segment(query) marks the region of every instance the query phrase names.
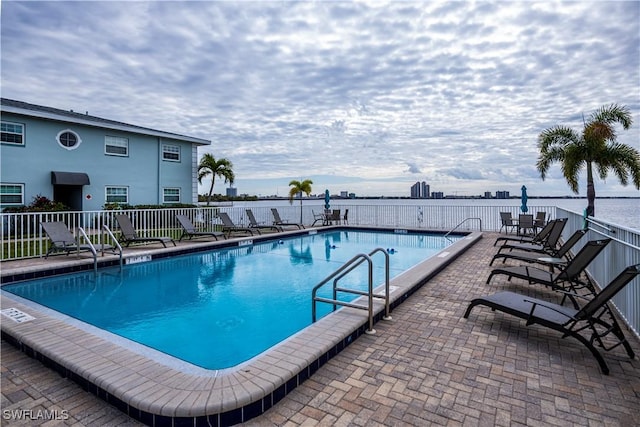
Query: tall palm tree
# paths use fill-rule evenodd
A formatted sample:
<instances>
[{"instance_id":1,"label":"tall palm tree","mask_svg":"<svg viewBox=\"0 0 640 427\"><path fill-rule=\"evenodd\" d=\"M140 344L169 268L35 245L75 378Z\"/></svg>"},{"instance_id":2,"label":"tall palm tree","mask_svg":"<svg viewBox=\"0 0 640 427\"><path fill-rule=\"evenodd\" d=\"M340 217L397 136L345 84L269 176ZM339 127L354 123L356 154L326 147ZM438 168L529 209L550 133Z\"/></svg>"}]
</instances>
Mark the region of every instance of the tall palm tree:
<instances>
[{"instance_id":1,"label":"tall palm tree","mask_svg":"<svg viewBox=\"0 0 640 427\"><path fill-rule=\"evenodd\" d=\"M632 115L626 106L611 104L595 111L585 123L581 134L569 128L559 125L545 130L538 136L538 146L540 154L536 165L543 181L552 163L556 162L560 163L563 174L573 192L578 194L578 177L582 168L586 166L587 178L587 216L593 216L595 212L595 206L594 167L601 179L606 179L610 169L617 176L621 184L627 186L630 177L635 187L640 190L640 151L630 146L617 142L614 126L617 122L626 130L632 125Z\"/></svg>"},{"instance_id":2,"label":"tall palm tree","mask_svg":"<svg viewBox=\"0 0 640 427\"><path fill-rule=\"evenodd\" d=\"M302 192L309 196L312 190L311 184L314 183L309 179L307 179L300 182L301 181L294 180L290 181L289 186L291 186L289 193L289 200L292 205L294 199L300 193L300 224L302 224Z\"/></svg>"},{"instance_id":3,"label":"tall palm tree","mask_svg":"<svg viewBox=\"0 0 640 427\"><path fill-rule=\"evenodd\" d=\"M216 177L224 178L224 182L227 183L233 184L235 177L233 170L232 171L233 166L232 162L225 158L221 158L217 160L215 158L212 154L207 153L203 155L198 166L198 182L202 184L202 179L210 175L211 175L211 184L207 199L207 207L210 203Z\"/></svg>"}]
</instances>

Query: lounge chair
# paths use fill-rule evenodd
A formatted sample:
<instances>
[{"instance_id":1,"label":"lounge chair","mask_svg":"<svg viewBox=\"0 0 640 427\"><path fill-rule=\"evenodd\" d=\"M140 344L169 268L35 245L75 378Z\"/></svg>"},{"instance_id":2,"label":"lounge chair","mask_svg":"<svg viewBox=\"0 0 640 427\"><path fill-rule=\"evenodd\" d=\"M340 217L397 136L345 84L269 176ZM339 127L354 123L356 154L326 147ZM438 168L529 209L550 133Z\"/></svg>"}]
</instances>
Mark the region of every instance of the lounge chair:
<instances>
[{"instance_id":1,"label":"lounge chair","mask_svg":"<svg viewBox=\"0 0 640 427\"><path fill-rule=\"evenodd\" d=\"M634 353L608 304L609 300L615 295L640 273L640 264L626 268L607 286L593 297L581 308L572 308L508 291L502 292L479 298L473 299L465 311L464 318L468 318L471 311L476 305L482 305L526 320L526 325L538 324L562 333L563 337L572 336L588 348L597 361L603 374L608 375L610 370L596 346L608 351L622 344L630 358L634 359ZM602 338L612 333L618 341L607 348ZM584 330L588 331L590 336L586 337L580 333ZM585 298L578 295L573 295L574 298Z\"/></svg>"},{"instance_id":2,"label":"lounge chair","mask_svg":"<svg viewBox=\"0 0 640 427\"><path fill-rule=\"evenodd\" d=\"M345 211L344 215L342 219L343 224L348 225L348 215L349 209L345 209Z\"/></svg>"},{"instance_id":3,"label":"lounge chair","mask_svg":"<svg viewBox=\"0 0 640 427\"><path fill-rule=\"evenodd\" d=\"M585 229L578 230L563 243L558 249L546 250L544 248L538 251L517 251L519 250L495 254L489 265L493 265L494 260L501 258L503 259L503 263L508 259L510 259L532 263L541 263L545 264L545 258L548 258L560 260L568 256L569 252L576 243L587 233Z\"/></svg>"},{"instance_id":4,"label":"lounge chair","mask_svg":"<svg viewBox=\"0 0 640 427\"><path fill-rule=\"evenodd\" d=\"M64 252L67 256L72 252L91 251L91 245L87 244L80 244L76 238L63 222L42 222L41 225L48 237L51 243L51 245L47 251L45 258L56 252ZM97 251L111 251L115 252L115 247L107 244L93 244L93 248Z\"/></svg>"},{"instance_id":5,"label":"lounge chair","mask_svg":"<svg viewBox=\"0 0 640 427\"><path fill-rule=\"evenodd\" d=\"M500 212L501 226L499 231L500 233L504 227L506 233L508 234L509 232L509 228L513 229L512 230L517 228L517 223L513 218L511 213L509 212Z\"/></svg>"},{"instance_id":6,"label":"lounge chair","mask_svg":"<svg viewBox=\"0 0 640 427\"><path fill-rule=\"evenodd\" d=\"M274 220L273 224L279 226L295 226L299 229L303 229L305 228L302 224L286 222L282 220L277 209L272 207L271 211L274 218Z\"/></svg>"},{"instance_id":7,"label":"lounge chair","mask_svg":"<svg viewBox=\"0 0 640 427\"><path fill-rule=\"evenodd\" d=\"M499 248L498 253L499 254L506 250L514 250L541 252L553 253L556 249L556 247L566 224L566 220L563 221L559 220L553 223L553 226L545 238L537 242L506 242Z\"/></svg>"},{"instance_id":8,"label":"lounge chair","mask_svg":"<svg viewBox=\"0 0 640 427\"><path fill-rule=\"evenodd\" d=\"M188 237L190 241L194 237L214 237L217 241L219 236L224 236L224 233L219 231L206 231L198 230L188 217L185 215L176 215L176 218L182 227L183 231L179 239L181 241L184 237Z\"/></svg>"},{"instance_id":9,"label":"lounge chair","mask_svg":"<svg viewBox=\"0 0 640 427\"><path fill-rule=\"evenodd\" d=\"M123 242L128 248L131 243L136 243L159 242L165 247L167 242L171 242L176 247L175 241L169 237L140 237L134 228L132 223L128 216L123 214L120 214L115 216L117 222L121 231Z\"/></svg>"},{"instance_id":10,"label":"lounge chair","mask_svg":"<svg viewBox=\"0 0 640 427\"><path fill-rule=\"evenodd\" d=\"M225 235L228 239L232 233L238 232L253 235L255 230L260 235L260 231L257 229L252 229L247 227L237 226L235 225L227 213L223 212L218 212L218 216L221 220L223 224L222 228Z\"/></svg>"},{"instance_id":11,"label":"lounge chair","mask_svg":"<svg viewBox=\"0 0 640 427\"><path fill-rule=\"evenodd\" d=\"M566 224L567 218L562 218L549 221L538 233L533 236L502 236L498 237L494 243L494 247L501 241L503 245L509 242L528 243L538 243L543 242L551 231L553 227L557 221L564 221Z\"/></svg>"},{"instance_id":12,"label":"lounge chair","mask_svg":"<svg viewBox=\"0 0 640 427\"><path fill-rule=\"evenodd\" d=\"M269 229L278 232L283 230L284 229L280 226L274 225L267 225L263 223L259 223L256 219L251 209L246 209L246 213L249 220L249 228L262 229Z\"/></svg>"},{"instance_id":13,"label":"lounge chair","mask_svg":"<svg viewBox=\"0 0 640 427\"><path fill-rule=\"evenodd\" d=\"M494 276L499 275L507 275L509 282L514 277L528 281L529 284L540 284L551 288L555 290L574 290L580 287L585 287L592 292L595 292L593 285L589 282L587 277L587 282L583 282L580 277L581 274L589 264L604 248L612 239L601 239L587 242L574 258L562 266L561 270L557 273L528 265L502 267L492 270L486 282L488 285ZM563 287L563 283L569 284Z\"/></svg>"}]
</instances>

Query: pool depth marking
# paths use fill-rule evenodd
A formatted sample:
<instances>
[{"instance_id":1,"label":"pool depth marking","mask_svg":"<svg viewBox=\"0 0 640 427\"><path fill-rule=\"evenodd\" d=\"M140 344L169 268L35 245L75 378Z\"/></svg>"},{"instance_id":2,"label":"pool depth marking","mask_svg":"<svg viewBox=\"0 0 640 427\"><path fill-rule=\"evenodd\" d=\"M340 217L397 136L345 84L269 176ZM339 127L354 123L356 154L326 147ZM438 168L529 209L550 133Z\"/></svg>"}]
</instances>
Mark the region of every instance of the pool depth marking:
<instances>
[{"instance_id":1,"label":"pool depth marking","mask_svg":"<svg viewBox=\"0 0 640 427\"><path fill-rule=\"evenodd\" d=\"M148 262L152 260L152 256L150 255L138 255L140 256L136 256L125 258L125 264L129 265L130 264L136 264L146 262Z\"/></svg>"},{"instance_id":2,"label":"pool depth marking","mask_svg":"<svg viewBox=\"0 0 640 427\"><path fill-rule=\"evenodd\" d=\"M6 309L0 310L0 312L3 316L7 317L17 323L22 323L30 321L36 318L17 309L12 307Z\"/></svg>"}]
</instances>

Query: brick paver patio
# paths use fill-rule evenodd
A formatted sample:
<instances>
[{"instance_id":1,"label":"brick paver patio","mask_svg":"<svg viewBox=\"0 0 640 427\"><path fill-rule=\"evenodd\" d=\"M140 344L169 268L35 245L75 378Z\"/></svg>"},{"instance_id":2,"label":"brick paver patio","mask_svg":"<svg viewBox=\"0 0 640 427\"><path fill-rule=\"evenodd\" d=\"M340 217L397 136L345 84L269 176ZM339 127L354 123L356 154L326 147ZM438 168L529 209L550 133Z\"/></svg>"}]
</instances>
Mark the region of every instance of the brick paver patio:
<instances>
[{"instance_id":1,"label":"brick paver patio","mask_svg":"<svg viewBox=\"0 0 640 427\"><path fill-rule=\"evenodd\" d=\"M600 373L597 362L586 348L573 339L562 340L560 334L536 326L526 327L523 321L482 307L475 308L468 319L461 318L471 298L506 288L549 299L557 297L542 287L510 284L499 279L486 286L495 235L488 233L482 240L392 312L393 321L376 323L377 335L360 337L265 414L244 424L248 426L388 426L414 425L561 426L640 426L640 361L629 359L620 347L604 354L612 373L608 376ZM2 425L139 425L129 417L2 341ZM58 415L59 420L15 420L13 410L30 415ZM633 349L640 354L640 343L632 338Z\"/></svg>"}]
</instances>

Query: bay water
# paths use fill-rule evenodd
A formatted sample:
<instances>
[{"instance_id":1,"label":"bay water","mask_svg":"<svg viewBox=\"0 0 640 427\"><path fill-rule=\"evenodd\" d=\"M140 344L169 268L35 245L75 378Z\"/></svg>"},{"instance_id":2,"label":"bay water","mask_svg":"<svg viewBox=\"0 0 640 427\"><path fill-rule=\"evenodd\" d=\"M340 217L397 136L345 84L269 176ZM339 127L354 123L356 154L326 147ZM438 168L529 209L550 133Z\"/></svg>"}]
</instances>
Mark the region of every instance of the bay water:
<instances>
[{"instance_id":1,"label":"bay water","mask_svg":"<svg viewBox=\"0 0 640 427\"><path fill-rule=\"evenodd\" d=\"M402 199L389 198L387 199L332 199L330 203L332 208L339 208L344 206L365 205L398 205L421 206L489 206L520 207L521 203L520 198L502 199ZM603 198L595 200L595 218L600 220L631 229L640 230L640 198ZM529 198L527 204L529 208L548 206L556 206L579 214L583 213L587 206L587 200L583 198ZM241 208L290 206L288 199L264 199L259 201L249 202L233 202L233 206ZM324 204L324 199L316 199L303 199L304 206L317 206L321 208ZM299 201L295 200L293 205L297 205Z\"/></svg>"}]
</instances>

